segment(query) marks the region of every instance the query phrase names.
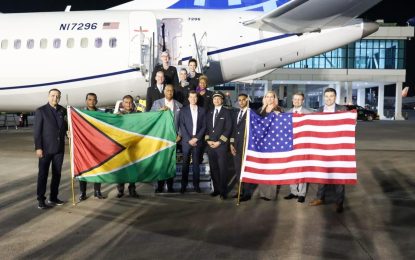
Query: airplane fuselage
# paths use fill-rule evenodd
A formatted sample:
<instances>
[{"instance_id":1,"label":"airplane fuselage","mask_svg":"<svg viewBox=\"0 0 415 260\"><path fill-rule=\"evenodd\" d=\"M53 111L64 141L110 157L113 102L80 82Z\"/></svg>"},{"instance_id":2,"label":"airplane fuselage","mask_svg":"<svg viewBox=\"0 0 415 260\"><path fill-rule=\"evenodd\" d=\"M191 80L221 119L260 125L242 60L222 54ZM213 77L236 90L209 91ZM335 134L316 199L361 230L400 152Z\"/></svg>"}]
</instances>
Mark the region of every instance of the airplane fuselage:
<instances>
[{"instance_id":1,"label":"airplane fuselage","mask_svg":"<svg viewBox=\"0 0 415 260\"><path fill-rule=\"evenodd\" d=\"M64 12L19 14L0 14L0 111L32 111L37 107L45 103L48 90L55 87L62 91L62 105L84 106L85 94L92 91L98 95L99 105L111 105L118 99L127 94L144 97L149 83L149 76L163 46L169 51L172 64L185 67L190 57L198 58L202 70L209 78L209 84L220 84L272 69L343 46L377 30L377 25L356 20L346 26L298 35L294 34L275 34L244 26L242 22L258 17L258 12L240 12L221 10L203 10L119 11L101 11Z\"/></svg>"}]
</instances>

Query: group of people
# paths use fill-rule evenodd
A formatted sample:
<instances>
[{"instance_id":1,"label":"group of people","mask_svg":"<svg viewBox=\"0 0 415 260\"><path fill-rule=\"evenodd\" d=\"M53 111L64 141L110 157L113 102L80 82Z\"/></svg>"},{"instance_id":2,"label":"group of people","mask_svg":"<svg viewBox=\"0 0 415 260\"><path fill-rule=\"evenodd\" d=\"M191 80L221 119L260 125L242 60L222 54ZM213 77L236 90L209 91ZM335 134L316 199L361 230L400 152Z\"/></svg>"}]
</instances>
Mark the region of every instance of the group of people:
<instances>
[{"instance_id":1,"label":"group of people","mask_svg":"<svg viewBox=\"0 0 415 260\"><path fill-rule=\"evenodd\" d=\"M200 165L203 160L204 151L208 154L213 190L210 195L214 197L218 196L223 200L228 198L228 182L231 176L228 163L229 155L233 156L236 179L239 180L241 170L246 122L246 118L249 101L248 95L242 93L238 95L239 111L234 111L223 106L225 97L220 91L213 92L207 89L208 77L196 72L197 61L193 59L189 60L188 65L189 71L181 69L178 74L175 67L169 65L169 56L167 52L162 52L161 57L162 63L154 68L152 75L152 85L147 89L146 104L146 111L155 111L170 110L174 117L174 122L177 136L176 141L181 147L183 157L181 186L180 190L182 194L188 192L189 167L192 162L193 176L193 187L195 192L200 193ZM66 111L59 103L61 92L57 89L49 90L48 103L36 110L34 132L36 153L39 158L39 168L37 192L38 208L45 209L54 205L62 205L63 201L58 198L58 193L64 150L64 141L67 128L65 120ZM250 200L256 189L260 198L267 201L275 199L277 195L277 186L269 185L255 185L247 183L242 183L240 201ZM274 91L268 91L263 98L263 106L256 112L263 117L271 113L282 113L283 109L278 104L278 97ZM329 88L324 91L325 106L321 107L320 112L332 112L345 109L335 103L336 90ZM290 194L283 198L288 199L297 198L298 202L303 203L307 192L307 183L290 185ZM312 112L303 107L304 99L304 94L300 92L293 95L293 108L286 112L299 113L307 113ZM344 185L336 185L336 212L343 212L344 190ZM123 97L121 114L135 113L132 96L128 95ZM158 182L155 193L162 193L167 185L167 192L174 192L173 185L173 178ZM328 185L319 185L317 198L309 204L315 206L323 204ZM97 95L89 92L86 96L86 110L97 110ZM52 164L52 179L49 205L45 203L45 195L49 165ZM80 201L87 199L86 192L86 182L80 181ZM105 199L101 192L99 183L94 183L94 198ZM135 183L129 183L128 188L129 196L138 198ZM124 197L124 183L119 183L117 187L117 198ZM239 193L235 192L231 197L236 198Z\"/></svg>"}]
</instances>

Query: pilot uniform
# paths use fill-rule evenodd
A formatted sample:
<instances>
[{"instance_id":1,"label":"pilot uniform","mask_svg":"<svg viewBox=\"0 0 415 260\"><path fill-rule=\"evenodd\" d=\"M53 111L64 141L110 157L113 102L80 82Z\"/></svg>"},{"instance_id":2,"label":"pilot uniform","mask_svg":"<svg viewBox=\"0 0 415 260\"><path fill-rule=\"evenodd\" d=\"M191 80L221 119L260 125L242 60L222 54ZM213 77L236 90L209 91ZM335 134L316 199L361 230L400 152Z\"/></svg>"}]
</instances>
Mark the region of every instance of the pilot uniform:
<instances>
[{"instance_id":1,"label":"pilot uniform","mask_svg":"<svg viewBox=\"0 0 415 260\"><path fill-rule=\"evenodd\" d=\"M225 200L227 196L227 157L229 141L232 131L232 119L231 112L225 107L221 106L220 108L215 107L207 114L207 131L205 137L205 141L219 141L220 145L216 148L212 148L208 146L208 152L210 169L214 190L211 195L214 196L220 195ZM213 97L220 95L224 100L224 96L218 92L214 92Z\"/></svg>"}]
</instances>

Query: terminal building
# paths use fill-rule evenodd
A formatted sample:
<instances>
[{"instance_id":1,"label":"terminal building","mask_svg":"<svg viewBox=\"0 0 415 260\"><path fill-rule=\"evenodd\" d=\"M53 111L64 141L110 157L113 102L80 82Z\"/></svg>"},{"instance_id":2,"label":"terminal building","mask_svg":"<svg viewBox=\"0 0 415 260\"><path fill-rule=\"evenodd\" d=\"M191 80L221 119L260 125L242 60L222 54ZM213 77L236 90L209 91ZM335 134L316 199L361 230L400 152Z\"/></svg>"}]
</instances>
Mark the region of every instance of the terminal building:
<instances>
[{"instance_id":1,"label":"terminal building","mask_svg":"<svg viewBox=\"0 0 415 260\"><path fill-rule=\"evenodd\" d=\"M236 100L237 93L246 93L250 95L253 102L260 103L265 92L273 89L278 95L281 105L288 108L292 106L291 101L293 93L300 91L305 94L305 106L312 108L317 108L324 104L323 97L324 88L331 87L337 90L337 104L353 104L365 107L369 107L377 111L380 119L392 118L398 120L404 119L402 112L402 93L406 76L406 51L407 41L414 37L414 27L409 26L405 27L382 24L377 32L361 40L331 51L287 65L251 82L234 82L214 87L229 92L232 101ZM385 99L385 85L396 84L395 99ZM385 107L391 110L385 111Z\"/></svg>"}]
</instances>

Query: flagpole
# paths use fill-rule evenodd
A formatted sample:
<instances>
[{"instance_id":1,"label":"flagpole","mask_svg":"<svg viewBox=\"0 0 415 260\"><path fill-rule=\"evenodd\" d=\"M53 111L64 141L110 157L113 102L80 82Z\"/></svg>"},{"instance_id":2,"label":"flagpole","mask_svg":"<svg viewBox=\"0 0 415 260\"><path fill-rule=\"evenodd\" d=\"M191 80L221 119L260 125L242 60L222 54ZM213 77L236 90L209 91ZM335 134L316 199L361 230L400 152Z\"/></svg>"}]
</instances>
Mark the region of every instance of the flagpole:
<instances>
[{"instance_id":1,"label":"flagpole","mask_svg":"<svg viewBox=\"0 0 415 260\"><path fill-rule=\"evenodd\" d=\"M241 179L242 181L241 175L243 168L242 169L243 164L243 160L245 155L246 142L247 126L248 126L247 123L249 123L248 120L248 112L250 112L249 103L249 99L248 97L248 102L245 121L244 137L244 141L242 155L241 167L239 183L238 192L237 206L241 205L240 204L240 196L242 183Z\"/></svg>"},{"instance_id":2,"label":"flagpole","mask_svg":"<svg viewBox=\"0 0 415 260\"><path fill-rule=\"evenodd\" d=\"M73 162L72 147L73 147L72 142L73 138L72 133L71 111L71 108L68 103L68 96L66 96L67 100L68 121L69 129L68 127L69 134L68 132L69 142L69 147L70 163L71 181L72 200L72 205L74 206L76 205L75 201L75 197L74 184L75 181L73 173L73 169L72 160Z\"/></svg>"}]
</instances>

